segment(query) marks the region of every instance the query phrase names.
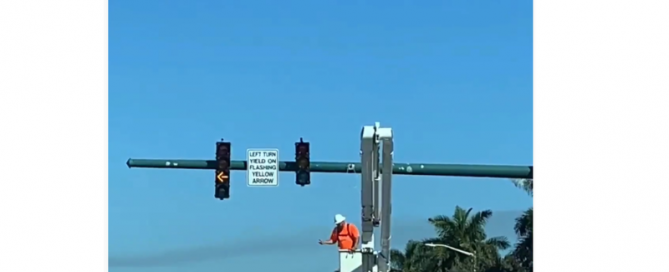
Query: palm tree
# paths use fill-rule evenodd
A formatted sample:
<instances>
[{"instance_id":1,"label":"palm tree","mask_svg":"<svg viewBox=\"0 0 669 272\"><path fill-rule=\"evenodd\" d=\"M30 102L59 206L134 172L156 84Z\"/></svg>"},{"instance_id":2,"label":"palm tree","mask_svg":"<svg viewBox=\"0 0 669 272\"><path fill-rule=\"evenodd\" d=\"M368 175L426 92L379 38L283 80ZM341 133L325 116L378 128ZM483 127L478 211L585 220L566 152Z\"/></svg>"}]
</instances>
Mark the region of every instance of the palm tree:
<instances>
[{"instance_id":1,"label":"palm tree","mask_svg":"<svg viewBox=\"0 0 669 272\"><path fill-rule=\"evenodd\" d=\"M533 208L529 208L520 216L516 219L516 223L514 229L519 239L511 255L525 271L532 271L533 267ZM521 179L519 180L512 180L513 184L517 187L522 189L527 192L531 196L533 196L533 179Z\"/></svg>"},{"instance_id":2,"label":"palm tree","mask_svg":"<svg viewBox=\"0 0 669 272\"><path fill-rule=\"evenodd\" d=\"M462 264L469 263L471 268L475 267L477 271L483 271L487 267L494 265L496 260L500 258L499 251L506 249L510 246L506 237L496 237L488 238L485 232L485 226L487 222L492 215L492 211L488 210L480 211L472 214L472 208L466 210L457 205L452 216L439 215L427 220L435 227L438 242L444 244L465 250L476 254L476 264L473 264L473 258L449 251L445 251L441 257L448 262L445 262L446 268L451 269L456 264Z\"/></svg>"},{"instance_id":3,"label":"palm tree","mask_svg":"<svg viewBox=\"0 0 669 272\"><path fill-rule=\"evenodd\" d=\"M533 267L533 208L531 208L526 211L519 217L516 219L516 223L514 229L519 238L519 240L511 254L520 264L524 268L529 271L532 271Z\"/></svg>"},{"instance_id":4,"label":"palm tree","mask_svg":"<svg viewBox=\"0 0 669 272\"><path fill-rule=\"evenodd\" d=\"M412 272L435 271L434 269L437 268L438 260L434 257L434 252L424 246L423 245L425 241L418 241L410 240L405 247L404 251L392 249L390 253L391 257L391 272Z\"/></svg>"},{"instance_id":5,"label":"palm tree","mask_svg":"<svg viewBox=\"0 0 669 272\"><path fill-rule=\"evenodd\" d=\"M520 237L512 253L504 257L500 256L499 251L509 248L509 243L505 237L496 237L488 238L484 230L486 224L492 213L489 209L472 214L472 208L466 210L458 206L451 217L442 215L427 219L435 228L437 237L418 241L409 241L404 251L393 249L391 253L391 272L452 272L473 271L475 267L478 272L505 272L532 271L532 218L533 208L529 209L516 219L515 232ZM476 254L477 263L474 265L472 258L455 252L436 248L427 248L421 245L427 243L444 244L465 250ZM518 179L512 181L515 186L533 196L533 179Z\"/></svg>"},{"instance_id":6,"label":"palm tree","mask_svg":"<svg viewBox=\"0 0 669 272\"><path fill-rule=\"evenodd\" d=\"M533 179L513 179L512 182L515 186L525 191L531 196L533 196Z\"/></svg>"},{"instance_id":7,"label":"palm tree","mask_svg":"<svg viewBox=\"0 0 669 272\"><path fill-rule=\"evenodd\" d=\"M400 250L395 249L391 249L390 254L391 263L390 264L390 272L407 272L412 271L411 266L411 262L415 248L418 246L418 242L410 240L405 247L404 253Z\"/></svg>"},{"instance_id":8,"label":"palm tree","mask_svg":"<svg viewBox=\"0 0 669 272\"><path fill-rule=\"evenodd\" d=\"M524 272L525 269L521 267L521 266L513 256L509 255L505 256L506 257L496 259L493 265L487 268L484 272Z\"/></svg>"}]
</instances>

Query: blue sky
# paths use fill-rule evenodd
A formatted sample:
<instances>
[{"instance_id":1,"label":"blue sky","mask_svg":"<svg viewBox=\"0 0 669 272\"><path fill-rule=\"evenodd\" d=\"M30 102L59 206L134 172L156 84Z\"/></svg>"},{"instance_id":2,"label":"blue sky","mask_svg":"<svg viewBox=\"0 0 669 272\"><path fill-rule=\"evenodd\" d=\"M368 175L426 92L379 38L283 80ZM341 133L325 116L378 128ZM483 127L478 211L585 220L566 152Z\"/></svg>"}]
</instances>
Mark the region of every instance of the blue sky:
<instances>
[{"instance_id":1,"label":"blue sky","mask_svg":"<svg viewBox=\"0 0 669 272\"><path fill-rule=\"evenodd\" d=\"M176 271L267 270L279 265L297 272L337 268L335 248L318 246L317 241L328 237L334 213L342 213L355 223L360 221L359 175L312 174L312 186L302 188L294 184L294 173L281 174L279 188L247 188L243 171L232 173L231 199L222 202L214 198L214 170L176 170L128 169L124 162L129 158L213 159L216 139L223 138L232 142L233 159L244 160L246 148L279 148L281 160L293 160L294 142L301 137L311 142L312 161L358 161L360 127L378 122L394 129L396 141L395 160L402 162L532 165L532 1L280 1L258 0L236 1L119 1L109 3L109 263L171 264L167 267L110 267L110 271ZM451 214L455 205L498 211L520 211L532 205L532 199L503 179L398 176L394 179L393 246L403 248L406 239L430 235L425 219L436 214ZM503 212L512 223L512 212Z\"/></svg>"}]
</instances>

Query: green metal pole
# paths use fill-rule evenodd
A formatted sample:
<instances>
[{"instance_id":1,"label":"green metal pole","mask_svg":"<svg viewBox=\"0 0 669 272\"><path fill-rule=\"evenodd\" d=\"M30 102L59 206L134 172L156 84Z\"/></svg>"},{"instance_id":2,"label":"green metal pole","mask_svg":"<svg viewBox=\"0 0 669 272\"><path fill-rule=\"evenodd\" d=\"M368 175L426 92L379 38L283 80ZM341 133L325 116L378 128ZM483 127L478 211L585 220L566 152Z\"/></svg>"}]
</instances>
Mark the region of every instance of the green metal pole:
<instances>
[{"instance_id":1,"label":"green metal pole","mask_svg":"<svg viewBox=\"0 0 669 272\"><path fill-rule=\"evenodd\" d=\"M444 176L481 177L504 178L533 179L533 166L484 165L437 164L415 163L395 163L393 169L393 174L400 175ZM130 159L126 162L129 168L159 168L182 169L216 169L216 161L212 160L185 160L145 159ZM311 161L309 170L313 173L361 173L361 164L354 162L325 162ZM281 161L279 164L279 171L296 171L297 168L294 162L286 161ZM231 161L230 170L247 170L247 161Z\"/></svg>"}]
</instances>

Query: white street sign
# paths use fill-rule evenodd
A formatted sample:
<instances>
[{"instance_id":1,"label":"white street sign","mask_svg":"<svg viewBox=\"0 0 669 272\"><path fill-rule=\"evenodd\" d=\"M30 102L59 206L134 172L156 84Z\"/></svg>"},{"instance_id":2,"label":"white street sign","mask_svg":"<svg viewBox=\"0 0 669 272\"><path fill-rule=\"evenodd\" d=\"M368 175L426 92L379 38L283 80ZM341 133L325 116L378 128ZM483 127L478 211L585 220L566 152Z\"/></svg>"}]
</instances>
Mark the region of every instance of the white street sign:
<instances>
[{"instance_id":1,"label":"white street sign","mask_svg":"<svg viewBox=\"0 0 669 272\"><path fill-rule=\"evenodd\" d=\"M248 167L247 172L247 185L253 187L260 187L279 186L279 149L247 149L247 156Z\"/></svg>"}]
</instances>

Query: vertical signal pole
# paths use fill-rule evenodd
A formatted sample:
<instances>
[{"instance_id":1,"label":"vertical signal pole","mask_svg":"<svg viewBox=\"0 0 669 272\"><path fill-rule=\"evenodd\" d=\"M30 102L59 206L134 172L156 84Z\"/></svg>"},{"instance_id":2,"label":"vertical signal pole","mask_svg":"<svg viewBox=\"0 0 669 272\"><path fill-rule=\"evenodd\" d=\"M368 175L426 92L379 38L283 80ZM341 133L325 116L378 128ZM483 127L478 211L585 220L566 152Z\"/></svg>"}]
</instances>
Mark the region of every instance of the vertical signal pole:
<instances>
[{"instance_id":1,"label":"vertical signal pole","mask_svg":"<svg viewBox=\"0 0 669 272\"><path fill-rule=\"evenodd\" d=\"M230 172L231 150L231 142L224 142L222 138L222 140L216 143L216 160L215 183L215 198L222 200L230 198Z\"/></svg>"},{"instance_id":2,"label":"vertical signal pole","mask_svg":"<svg viewBox=\"0 0 669 272\"><path fill-rule=\"evenodd\" d=\"M310 185L310 147L308 142L304 142L302 138L300 138L300 142L296 142L295 145L296 146L295 157L297 167L296 172L296 184L301 186Z\"/></svg>"}]
</instances>

